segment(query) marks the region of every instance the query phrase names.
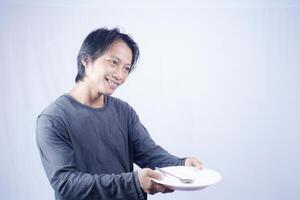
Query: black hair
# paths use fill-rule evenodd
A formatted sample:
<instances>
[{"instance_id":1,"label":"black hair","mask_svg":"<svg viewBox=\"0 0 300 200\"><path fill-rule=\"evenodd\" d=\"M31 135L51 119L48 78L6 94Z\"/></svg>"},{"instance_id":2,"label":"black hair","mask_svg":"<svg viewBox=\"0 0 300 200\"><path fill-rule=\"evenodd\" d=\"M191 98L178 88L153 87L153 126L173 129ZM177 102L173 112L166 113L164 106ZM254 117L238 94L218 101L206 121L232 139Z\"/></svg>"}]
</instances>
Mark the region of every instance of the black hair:
<instances>
[{"instance_id":1,"label":"black hair","mask_svg":"<svg viewBox=\"0 0 300 200\"><path fill-rule=\"evenodd\" d=\"M117 28L110 29L106 28L100 28L95 30L88 35L85 39L79 51L77 58L77 65L78 71L75 80L76 82L80 81L84 78L85 74L85 68L83 64L82 65L82 60L89 58L92 62L105 53L116 40L121 40L125 42L132 51L132 56L131 67L129 73L134 69L139 57L139 48L136 42L132 39L130 35L119 32L121 31Z\"/></svg>"}]
</instances>

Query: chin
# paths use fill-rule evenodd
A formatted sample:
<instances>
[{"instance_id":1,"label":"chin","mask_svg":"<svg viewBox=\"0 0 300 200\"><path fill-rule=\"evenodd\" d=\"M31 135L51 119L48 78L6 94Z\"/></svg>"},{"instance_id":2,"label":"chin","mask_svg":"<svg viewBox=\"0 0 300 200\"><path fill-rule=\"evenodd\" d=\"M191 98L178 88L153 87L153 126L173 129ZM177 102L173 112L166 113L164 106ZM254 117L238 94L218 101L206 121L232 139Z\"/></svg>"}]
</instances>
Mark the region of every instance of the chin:
<instances>
[{"instance_id":1,"label":"chin","mask_svg":"<svg viewBox=\"0 0 300 200\"><path fill-rule=\"evenodd\" d=\"M115 90L111 91L107 91L105 94L109 96L113 94L115 91Z\"/></svg>"}]
</instances>

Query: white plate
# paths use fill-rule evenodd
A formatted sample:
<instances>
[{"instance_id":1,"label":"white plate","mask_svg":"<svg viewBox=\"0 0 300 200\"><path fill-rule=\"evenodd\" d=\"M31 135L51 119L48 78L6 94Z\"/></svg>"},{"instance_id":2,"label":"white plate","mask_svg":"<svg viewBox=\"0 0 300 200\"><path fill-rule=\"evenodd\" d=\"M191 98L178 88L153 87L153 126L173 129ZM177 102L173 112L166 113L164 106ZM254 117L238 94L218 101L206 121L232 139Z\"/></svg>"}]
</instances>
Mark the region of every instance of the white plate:
<instances>
[{"instance_id":1,"label":"white plate","mask_svg":"<svg viewBox=\"0 0 300 200\"><path fill-rule=\"evenodd\" d=\"M198 169L194 167L182 166L171 166L173 167L169 167L161 168L164 170L168 172L178 176L182 178L190 178L195 180L191 183L184 183L174 177L167 175L163 174L156 170L154 170L162 174L163 179L162 180L152 179L153 181L157 183L162 184L174 190L190 191L195 190L199 190L216 183L220 181L221 179L221 175L217 172L213 170L205 168L201 170Z\"/></svg>"}]
</instances>

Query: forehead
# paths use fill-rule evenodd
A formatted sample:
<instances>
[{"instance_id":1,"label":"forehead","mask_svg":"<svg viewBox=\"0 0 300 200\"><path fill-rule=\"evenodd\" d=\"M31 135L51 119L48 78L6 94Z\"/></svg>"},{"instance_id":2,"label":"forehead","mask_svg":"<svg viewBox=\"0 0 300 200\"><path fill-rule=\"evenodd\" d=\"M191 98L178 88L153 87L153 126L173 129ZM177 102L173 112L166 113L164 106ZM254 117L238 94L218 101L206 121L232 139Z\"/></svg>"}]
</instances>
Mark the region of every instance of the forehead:
<instances>
[{"instance_id":1,"label":"forehead","mask_svg":"<svg viewBox=\"0 0 300 200\"><path fill-rule=\"evenodd\" d=\"M131 50L126 43L122 40L116 40L118 41L114 41L104 54L104 55L109 56L116 57L122 61L122 62L126 62L127 64L131 64L132 60L132 52Z\"/></svg>"}]
</instances>

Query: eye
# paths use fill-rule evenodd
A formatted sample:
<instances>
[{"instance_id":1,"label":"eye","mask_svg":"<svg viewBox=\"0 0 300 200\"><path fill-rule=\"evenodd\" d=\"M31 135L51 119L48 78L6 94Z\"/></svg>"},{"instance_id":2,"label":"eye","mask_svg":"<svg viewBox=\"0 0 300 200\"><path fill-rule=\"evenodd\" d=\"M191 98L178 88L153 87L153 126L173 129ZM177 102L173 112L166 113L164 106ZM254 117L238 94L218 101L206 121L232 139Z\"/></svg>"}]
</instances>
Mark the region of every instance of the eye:
<instances>
[{"instance_id":1,"label":"eye","mask_svg":"<svg viewBox=\"0 0 300 200\"><path fill-rule=\"evenodd\" d=\"M113 59L109 59L111 60L108 60L111 64L116 65L118 64L118 61Z\"/></svg>"},{"instance_id":2,"label":"eye","mask_svg":"<svg viewBox=\"0 0 300 200\"><path fill-rule=\"evenodd\" d=\"M131 68L129 67L124 67L124 71L128 73L129 73Z\"/></svg>"}]
</instances>

